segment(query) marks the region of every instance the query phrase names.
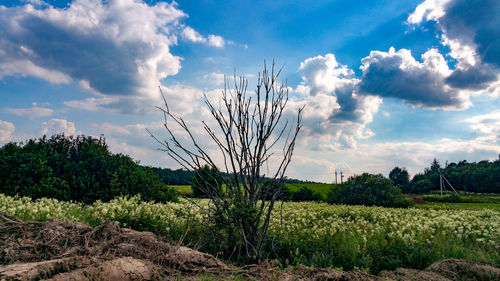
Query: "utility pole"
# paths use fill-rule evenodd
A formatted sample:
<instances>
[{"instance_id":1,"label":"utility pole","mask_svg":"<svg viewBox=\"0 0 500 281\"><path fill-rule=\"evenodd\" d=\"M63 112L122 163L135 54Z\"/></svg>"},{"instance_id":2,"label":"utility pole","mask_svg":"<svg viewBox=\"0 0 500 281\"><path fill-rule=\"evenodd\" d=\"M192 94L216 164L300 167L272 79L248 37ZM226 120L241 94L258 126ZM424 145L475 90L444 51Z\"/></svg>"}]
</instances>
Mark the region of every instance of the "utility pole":
<instances>
[{"instance_id":1,"label":"utility pole","mask_svg":"<svg viewBox=\"0 0 500 281\"><path fill-rule=\"evenodd\" d=\"M443 194L443 178L441 170L439 172L440 191L440 195L442 198Z\"/></svg>"},{"instance_id":2,"label":"utility pole","mask_svg":"<svg viewBox=\"0 0 500 281\"><path fill-rule=\"evenodd\" d=\"M344 177L343 172L340 172L341 180L341 184L343 184L343 179Z\"/></svg>"},{"instance_id":3,"label":"utility pole","mask_svg":"<svg viewBox=\"0 0 500 281\"><path fill-rule=\"evenodd\" d=\"M337 184L337 174L338 174L336 169L335 172L335 184Z\"/></svg>"},{"instance_id":4,"label":"utility pole","mask_svg":"<svg viewBox=\"0 0 500 281\"><path fill-rule=\"evenodd\" d=\"M443 192L446 188L445 184L446 182L457 195L458 195L458 193L453 186L448 180L442 173L441 169L439 170L440 176L440 188L441 196L443 196Z\"/></svg>"}]
</instances>

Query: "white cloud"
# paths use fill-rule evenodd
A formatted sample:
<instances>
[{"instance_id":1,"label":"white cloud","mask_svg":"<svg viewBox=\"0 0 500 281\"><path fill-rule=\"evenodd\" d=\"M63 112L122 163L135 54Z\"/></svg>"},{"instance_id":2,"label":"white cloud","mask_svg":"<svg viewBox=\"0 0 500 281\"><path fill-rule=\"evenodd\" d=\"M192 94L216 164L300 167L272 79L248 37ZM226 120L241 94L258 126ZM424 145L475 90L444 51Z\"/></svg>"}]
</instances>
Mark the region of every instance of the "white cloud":
<instances>
[{"instance_id":1,"label":"white cloud","mask_svg":"<svg viewBox=\"0 0 500 281\"><path fill-rule=\"evenodd\" d=\"M117 98L107 97L104 98L89 98L82 100L67 101L63 102L64 104L65 105L73 108L86 110L87 111L97 111L103 108L113 102L117 101L119 100Z\"/></svg>"},{"instance_id":2,"label":"white cloud","mask_svg":"<svg viewBox=\"0 0 500 281\"><path fill-rule=\"evenodd\" d=\"M101 97L82 101L87 104L81 108L95 110L98 106L121 112L144 112L136 107L150 107L147 99L157 101L159 81L168 76L177 74L181 67L180 58L171 53L170 46L176 44L178 36L194 41L200 41L202 36L194 30L179 22L188 15L177 8L177 3L159 2L151 6L141 1L133 0L75 0L67 8L56 8L49 5L42 6L29 4L13 7L3 7L0 11L0 53L0 77L10 75L35 76L53 83L69 83L73 80L77 80L84 89ZM204 41L209 45L219 47L223 46L225 41L221 36L209 35ZM68 104L75 105L76 101Z\"/></svg>"},{"instance_id":3,"label":"white cloud","mask_svg":"<svg viewBox=\"0 0 500 281\"><path fill-rule=\"evenodd\" d=\"M59 71L47 69L34 64L31 60L18 59L14 59L5 57L2 59L0 59L0 80L3 76L7 76L20 75L25 77L27 76L31 76L43 79L55 84L67 84L71 82L71 77Z\"/></svg>"},{"instance_id":4,"label":"white cloud","mask_svg":"<svg viewBox=\"0 0 500 281\"><path fill-rule=\"evenodd\" d=\"M452 73L442 55L435 49L431 49L422 55L422 62L416 61L409 50L403 49L396 51L392 46L388 52L375 51L371 51L369 56L362 59L362 66L363 76L359 86L360 92L380 96L400 99L412 105L435 109L439 108L453 110L468 108L471 104L469 98L471 93L463 90L454 89L447 84L446 80Z\"/></svg>"},{"instance_id":5,"label":"white cloud","mask_svg":"<svg viewBox=\"0 0 500 281\"><path fill-rule=\"evenodd\" d=\"M203 75L203 79L205 80L212 85L216 86L220 86L224 84L225 75L222 73L215 72L211 72L211 73Z\"/></svg>"},{"instance_id":6,"label":"white cloud","mask_svg":"<svg viewBox=\"0 0 500 281\"><path fill-rule=\"evenodd\" d=\"M22 117L26 117L30 119L34 119L36 118L49 116L53 115L54 112L55 111L49 108L40 107L36 104L38 103L33 103L31 108L9 108L5 109L5 112L18 116Z\"/></svg>"},{"instance_id":7,"label":"white cloud","mask_svg":"<svg viewBox=\"0 0 500 281\"><path fill-rule=\"evenodd\" d=\"M223 37L216 35L208 35L208 37L205 37L196 31L192 28L188 26L186 26L182 31L181 36L185 39L192 42L197 43L201 43L214 47L220 47L218 48L224 47L224 46L226 42Z\"/></svg>"},{"instance_id":8,"label":"white cloud","mask_svg":"<svg viewBox=\"0 0 500 281\"><path fill-rule=\"evenodd\" d=\"M13 123L6 121L0 120L0 142L8 142L12 140L12 134L15 130L15 127Z\"/></svg>"},{"instance_id":9,"label":"white cloud","mask_svg":"<svg viewBox=\"0 0 500 281\"><path fill-rule=\"evenodd\" d=\"M411 24L417 24L423 21L436 20L445 15L445 5L449 3L452 0L428 0L421 3L409 17L407 22Z\"/></svg>"},{"instance_id":10,"label":"white cloud","mask_svg":"<svg viewBox=\"0 0 500 281\"><path fill-rule=\"evenodd\" d=\"M498 0L475 1L457 0L453 1L445 0L426 0L418 6L408 19L408 24L420 24L427 21L434 21L441 37L442 44L450 48L450 56L458 61L456 69L446 81L454 88L495 91L490 88L496 85L500 79L500 56L498 50L500 46L500 17L498 17Z\"/></svg>"},{"instance_id":11,"label":"white cloud","mask_svg":"<svg viewBox=\"0 0 500 281\"><path fill-rule=\"evenodd\" d=\"M365 127L372 122L374 113L376 113L382 100L378 97L358 94L357 89L358 79L354 78L354 72L346 66L337 62L333 54L309 58L301 63L299 70L303 80L294 92L299 94L296 100L292 100L289 104L292 111L296 111L300 105L306 105L303 118L303 128L304 132L303 141L307 142L312 141L317 149L325 149L325 147L348 148L356 146L357 140L373 136L373 132Z\"/></svg>"},{"instance_id":12,"label":"white cloud","mask_svg":"<svg viewBox=\"0 0 500 281\"><path fill-rule=\"evenodd\" d=\"M303 63L302 61L299 68L303 80L301 85L309 85L311 89L310 94L313 95L320 93L326 94L331 93L338 89L355 84L358 82L354 77L354 72L346 66L338 63L335 58L334 54L328 54L324 56L318 56L306 59Z\"/></svg>"},{"instance_id":13,"label":"white cloud","mask_svg":"<svg viewBox=\"0 0 500 281\"><path fill-rule=\"evenodd\" d=\"M41 135L45 135L50 136L55 134L59 134L63 133L66 135L75 135L76 133L75 124L72 122L68 121L64 119L52 119L47 122L43 122L42 124L42 128L40 132Z\"/></svg>"},{"instance_id":14,"label":"white cloud","mask_svg":"<svg viewBox=\"0 0 500 281\"><path fill-rule=\"evenodd\" d=\"M216 47L224 47L225 43L225 41L223 37L216 35L209 35L207 41L208 39L207 43L208 45Z\"/></svg>"},{"instance_id":15,"label":"white cloud","mask_svg":"<svg viewBox=\"0 0 500 281\"><path fill-rule=\"evenodd\" d=\"M188 26L184 28L181 34L183 38L184 38L192 42L198 43L199 42L206 42L206 38L205 38L199 33L192 28Z\"/></svg>"},{"instance_id":16,"label":"white cloud","mask_svg":"<svg viewBox=\"0 0 500 281\"><path fill-rule=\"evenodd\" d=\"M470 123L472 129L483 134L491 135L500 139L500 111L495 111L490 113L489 113L472 117L465 120L466 122Z\"/></svg>"}]
</instances>

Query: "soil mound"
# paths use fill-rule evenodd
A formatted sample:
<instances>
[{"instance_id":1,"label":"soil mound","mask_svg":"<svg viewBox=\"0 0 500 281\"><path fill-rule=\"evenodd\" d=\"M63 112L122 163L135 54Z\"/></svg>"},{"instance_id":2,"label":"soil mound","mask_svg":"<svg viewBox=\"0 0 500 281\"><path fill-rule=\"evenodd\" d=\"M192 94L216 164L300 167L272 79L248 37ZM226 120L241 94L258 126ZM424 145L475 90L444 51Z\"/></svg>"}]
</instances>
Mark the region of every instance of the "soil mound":
<instances>
[{"instance_id":1,"label":"soil mound","mask_svg":"<svg viewBox=\"0 0 500 281\"><path fill-rule=\"evenodd\" d=\"M75 222L67 222L56 220L45 222L24 222L16 218L0 213L0 265L0 279L29 280L49 279L58 280L161 280L168 274L207 272L224 272L233 270L233 268L210 255L185 247L172 245L164 241L159 240L155 235L149 232L141 232L119 227L115 222L109 222L93 228L86 224Z\"/></svg>"},{"instance_id":2,"label":"soil mound","mask_svg":"<svg viewBox=\"0 0 500 281\"><path fill-rule=\"evenodd\" d=\"M393 271L383 271L377 276L370 275L362 271L354 271L344 272L331 269L313 268L301 266L281 270L270 262L239 268L228 265L213 256L181 246L176 246L161 240L149 232L139 232L119 227L117 223L109 222L93 228L83 223L54 220L46 222L25 222L0 212L0 280L71 280L76 281L99 280L197 280L204 279L206 274L211 274L210 278L216 280L252 279L265 280L356 280L370 281L381 280L447 281L451 280L494 281L500 280L500 268L488 264L452 259L442 260L421 271L401 268Z\"/></svg>"}]
</instances>

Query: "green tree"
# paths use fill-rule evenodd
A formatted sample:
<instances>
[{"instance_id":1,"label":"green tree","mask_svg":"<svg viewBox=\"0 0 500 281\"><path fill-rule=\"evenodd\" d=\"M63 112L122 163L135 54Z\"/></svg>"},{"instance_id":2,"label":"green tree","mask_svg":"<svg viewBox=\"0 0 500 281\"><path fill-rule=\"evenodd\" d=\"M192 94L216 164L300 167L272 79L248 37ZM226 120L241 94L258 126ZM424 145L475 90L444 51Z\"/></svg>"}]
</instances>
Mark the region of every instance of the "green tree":
<instances>
[{"instance_id":1,"label":"green tree","mask_svg":"<svg viewBox=\"0 0 500 281\"><path fill-rule=\"evenodd\" d=\"M396 166L389 174L389 177L392 181L394 185L400 188L403 192L408 193L409 191L408 186L409 188L409 174L406 168L401 168Z\"/></svg>"},{"instance_id":2,"label":"green tree","mask_svg":"<svg viewBox=\"0 0 500 281\"><path fill-rule=\"evenodd\" d=\"M222 177L220 173L216 167L212 168L210 165L205 165L199 169L195 171L194 176L192 182L192 191L194 197L201 197L222 196L223 192L222 185L223 187L223 181Z\"/></svg>"},{"instance_id":3,"label":"green tree","mask_svg":"<svg viewBox=\"0 0 500 281\"><path fill-rule=\"evenodd\" d=\"M327 200L330 203L354 205L359 205L393 207L409 207L411 203L401 192L397 187L393 186L392 181L384 177L380 174L376 175L364 173L362 175L350 177L345 184L339 186L333 189L328 193Z\"/></svg>"}]
</instances>

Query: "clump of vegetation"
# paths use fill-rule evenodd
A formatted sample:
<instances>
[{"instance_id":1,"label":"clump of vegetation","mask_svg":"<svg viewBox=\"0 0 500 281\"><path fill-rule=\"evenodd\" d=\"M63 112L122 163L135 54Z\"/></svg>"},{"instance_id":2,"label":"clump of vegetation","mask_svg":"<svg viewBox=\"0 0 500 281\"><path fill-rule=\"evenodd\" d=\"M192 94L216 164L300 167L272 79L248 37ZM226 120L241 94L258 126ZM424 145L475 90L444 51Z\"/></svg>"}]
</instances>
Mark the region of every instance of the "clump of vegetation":
<instances>
[{"instance_id":1,"label":"clump of vegetation","mask_svg":"<svg viewBox=\"0 0 500 281\"><path fill-rule=\"evenodd\" d=\"M410 190L412 194L413 193L422 194L427 193L435 189L434 185L430 180L426 179L421 179L413 181L412 182Z\"/></svg>"},{"instance_id":2,"label":"clump of vegetation","mask_svg":"<svg viewBox=\"0 0 500 281\"><path fill-rule=\"evenodd\" d=\"M45 197L55 198L59 200L71 200L90 204L97 200L109 201L118 196L140 194L143 199L161 202L177 200L176 192L164 185L151 169L141 167L128 156L121 154L112 154L109 150L104 138L97 138L81 136L76 137L60 135L55 135L50 138L44 137L37 139L31 139L24 143L9 143L0 148L0 192L10 195L28 196L35 199Z\"/></svg>"},{"instance_id":3,"label":"clump of vegetation","mask_svg":"<svg viewBox=\"0 0 500 281\"><path fill-rule=\"evenodd\" d=\"M406 168L401 168L396 166L389 174L389 178L393 183L396 186L400 189L405 193L409 193L409 174Z\"/></svg>"},{"instance_id":4,"label":"clump of vegetation","mask_svg":"<svg viewBox=\"0 0 500 281\"><path fill-rule=\"evenodd\" d=\"M223 180L221 174L217 168L213 168L208 165L204 165L204 166L197 170L196 170L192 181L193 181L191 188L192 188L192 196L199 198L203 198L213 196L222 196L223 192L222 186L223 184Z\"/></svg>"},{"instance_id":5,"label":"clump of vegetation","mask_svg":"<svg viewBox=\"0 0 500 281\"><path fill-rule=\"evenodd\" d=\"M291 199L291 193L290 191L283 182L276 179L268 179L262 183L262 187L263 191L262 194L263 200L272 200L272 199L282 201L287 201Z\"/></svg>"},{"instance_id":6,"label":"clump of vegetation","mask_svg":"<svg viewBox=\"0 0 500 281\"><path fill-rule=\"evenodd\" d=\"M306 186L301 186L298 191L293 192L291 196L292 201L298 202L311 201L322 201L322 196L318 193L314 191Z\"/></svg>"},{"instance_id":7,"label":"clump of vegetation","mask_svg":"<svg viewBox=\"0 0 500 281\"><path fill-rule=\"evenodd\" d=\"M451 183L456 190L479 193L500 193L500 159L493 161L489 161L485 160L477 162L468 162L464 160L457 163L447 163L443 166L439 163L437 159L434 159L430 166L425 169L423 173L415 175L412 180L409 188L411 193L425 193L431 190L440 190L440 173L445 176L447 180Z\"/></svg>"},{"instance_id":8,"label":"clump of vegetation","mask_svg":"<svg viewBox=\"0 0 500 281\"><path fill-rule=\"evenodd\" d=\"M397 187L393 186L392 181L379 174L377 175L363 173L362 175L350 177L345 184L341 185L334 189L332 189L328 195L327 199L328 203L355 205L377 206L392 207L408 207L412 205L411 201L405 197Z\"/></svg>"}]
</instances>

